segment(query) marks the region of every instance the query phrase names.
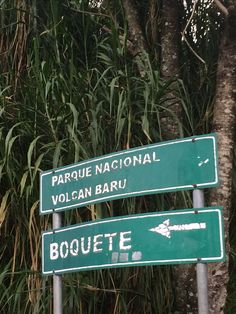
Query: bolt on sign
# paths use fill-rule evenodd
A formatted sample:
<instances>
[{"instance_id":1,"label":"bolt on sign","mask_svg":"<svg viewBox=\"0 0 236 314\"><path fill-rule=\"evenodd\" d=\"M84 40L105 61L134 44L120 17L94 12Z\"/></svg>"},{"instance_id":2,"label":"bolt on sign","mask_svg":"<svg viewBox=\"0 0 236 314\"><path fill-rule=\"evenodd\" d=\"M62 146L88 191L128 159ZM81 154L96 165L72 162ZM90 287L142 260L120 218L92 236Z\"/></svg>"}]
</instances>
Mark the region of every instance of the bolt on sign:
<instances>
[{"instance_id":1,"label":"bolt on sign","mask_svg":"<svg viewBox=\"0 0 236 314\"><path fill-rule=\"evenodd\" d=\"M51 231L44 232L42 236L42 268L43 274L48 275L55 273L59 273L98 269L161 264L177 264L205 262L217 262L225 260L224 243L224 237L221 207L208 207L210 208L190 209L150 213L135 215L125 216L101 220L69 226Z\"/></svg>"},{"instance_id":2,"label":"bolt on sign","mask_svg":"<svg viewBox=\"0 0 236 314\"><path fill-rule=\"evenodd\" d=\"M43 172L40 177L40 213L45 214L55 212L63 211L78 207L101 202L134 196L158 193L213 187L218 185L217 151L215 134L208 134L210 135L197 136L149 145L110 154L51 170Z\"/></svg>"}]
</instances>

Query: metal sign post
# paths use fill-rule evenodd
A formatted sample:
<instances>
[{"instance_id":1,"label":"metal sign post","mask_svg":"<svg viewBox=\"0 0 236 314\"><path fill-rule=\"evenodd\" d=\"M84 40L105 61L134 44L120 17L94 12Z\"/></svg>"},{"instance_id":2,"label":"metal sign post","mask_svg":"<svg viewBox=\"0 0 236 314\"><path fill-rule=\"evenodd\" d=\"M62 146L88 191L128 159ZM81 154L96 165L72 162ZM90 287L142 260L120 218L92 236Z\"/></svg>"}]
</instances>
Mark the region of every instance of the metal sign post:
<instances>
[{"instance_id":1,"label":"metal sign post","mask_svg":"<svg viewBox=\"0 0 236 314\"><path fill-rule=\"evenodd\" d=\"M207 268L208 270L207 264L203 263L198 263L197 266L197 284L198 304L198 313L201 314L207 314L209 313L208 306L208 275ZM195 208L199 208L204 207L204 192L201 190L197 189L193 191L193 207Z\"/></svg>"},{"instance_id":2,"label":"metal sign post","mask_svg":"<svg viewBox=\"0 0 236 314\"><path fill-rule=\"evenodd\" d=\"M56 314L62 314L62 276L57 274L54 274L53 277L53 313ZM55 229L60 228L62 224L61 221L61 214L59 213L54 213L53 216L53 229Z\"/></svg>"}]
</instances>

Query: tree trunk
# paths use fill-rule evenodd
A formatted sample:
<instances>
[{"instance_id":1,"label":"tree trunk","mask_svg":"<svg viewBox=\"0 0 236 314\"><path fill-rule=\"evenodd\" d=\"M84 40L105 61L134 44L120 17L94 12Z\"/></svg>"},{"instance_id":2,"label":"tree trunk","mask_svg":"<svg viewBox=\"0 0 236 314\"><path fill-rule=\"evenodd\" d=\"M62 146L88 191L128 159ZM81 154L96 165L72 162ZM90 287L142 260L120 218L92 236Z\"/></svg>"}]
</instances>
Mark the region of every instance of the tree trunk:
<instances>
[{"instance_id":1,"label":"tree trunk","mask_svg":"<svg viewBox=\"0 0 236 314\"><path fill-rule=\"evenodd\" d=\"M129 51L133 56L136 62L140 76L143 77L145 76L145 60L143 60L143 56L146 54L147 50L146 40L145 40L142 29L140 23L138 14L137 9L135 5L133 0L123 0L123 6L128 24L129 32L129 39L132 44L131 46L129 43Z\"/></svg>"},{"instance_id":2,"label":"tree trunk","mask_svg":"<svg viewBox=\"0 0 236 314\"><path fill-rule=\"evenodd\" d=\"M164 79L168 80L174 77L179 78L179 48L178 50L180 32L179 31L179 12L178 1L174 0L164 0L162 7L162 18L163 24L161 32L161 74ZM172 92L167 95L165 103L165 109L161 117L161 121L164 127L163 134L162 134L164 139L169 139L178 138L182 132L180 132L180 125L179 121L181 121L182 111L181 107L175 94Z\"/></svg>"},{"instance_id":3,"label":"tree trunk","mask_svg":"<svg viewBox=\"0 0 236 314\"><path fill-rule=\"evenodd\" d=\"M167 81L171 79L175 76L177 79L180 75L179 58L179 53L178 46L180 33L179 30L179 11L178 2L175 0L164 0L162 8L162 16L163 25L161 31L161 74L163 79ZM191 312L193 308L197 311L196 292L196 278L195 265L179 265L173 267L174 279L174 284L176 292L177 308L181 312L187 313ZM182 113L182 109L174 91L170 91L166 97L165 106L166 110L161 113L162 136L164 140L179 138L182 132L180 131L178 121L181 121ZM140 25L137 12L135 8L132 0L123 0L123 5L129 27L130 39L134 47L132 55L140 57L142 52L146 51L146 46ZM175 198L175 194L169 194L174 208ZM138 68L142 76L142 69ZM140 63L138 59L136 63Z\"/></svg>"},{"instance_id":4,"label":"tree trunk","mask_svg":"<svg viewBox=\"0 0 236 314\"><path fill-rule=\"evenodd\" d=\"M236 5L228 8L229 14L226 20L226 25L221 44L218 64L216 88L216 94L214 110L213 126L213 130L218 133L219 161L219 168L220 184L219 188L211 190L210 201L212 205L222 205L224 208L224 223L226 247L227 257L229 252L229 221L231 205L232 168L233 156L233 149L235 130L235 120L236 84ZM223 313L227 295L228 271L228 259L226 263L209 264L209 287L210 313Z\"/></svg>"},{"instance_id":5,"label":"tree trunk","mask_svg":"<svg viewBox=\"0 0 236 314\"><path fill-rule=\"evenodd\" d=\"M179 29L179 10L178 1L174 0L163 0L162 15L163 24L161 32L161 72L162 76L166 81L174 77L178 78L180 76L179 57L179 48L178 50L180 32ZM175 295L176 299L176 309L181 313L197 312L196 285L196 273L194 265L179 265L177 266L173 266L173 271ZM161 123L163 127L163 134L162 132L163 139L172 139L179 138L182 133L180 127L181 123L180 123L182 115L182 108L174 92L171 91L167 96L165 103L166 111L164 111L161 117ZM173 207L175 208L175 195L170 193L170 199L171 197Z\"/></svg>"},{"instance_id":6,"label":"tree trunk","mask_svg":"<svg viewBox=\"0 0 236 314\"><path fill-rule=\"evenodd\" d=\"M132 52L136 55L143 52L146 52L146 43L143 34L140 24L137 10L134 4L134 0L123 0L123 5L128 23L130 36L130 40L132 41L134 51Z\"/></svg>"}]
</instances>

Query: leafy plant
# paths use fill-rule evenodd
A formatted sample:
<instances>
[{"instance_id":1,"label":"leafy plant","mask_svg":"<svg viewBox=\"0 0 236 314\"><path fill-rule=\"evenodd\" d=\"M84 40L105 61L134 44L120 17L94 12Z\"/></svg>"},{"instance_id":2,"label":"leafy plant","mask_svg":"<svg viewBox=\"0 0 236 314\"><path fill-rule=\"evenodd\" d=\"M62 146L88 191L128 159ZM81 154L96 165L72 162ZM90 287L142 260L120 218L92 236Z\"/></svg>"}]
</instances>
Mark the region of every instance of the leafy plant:
<instances>
[{"instance_id":1,"label":"leafy plant","mask_svg":"<svg viewBox=\"0 0 236 314\"><path fill-rule=\"evenodd\" d=\"M191 135L200 130L208 131L211 121L214 87L215 59L210 55L217 36L214 31L211 39L202 37L199 47L200 54L204 50L204 56L208 69L204 72L198 61L182 46L183 64L183 80L172 78L166 82L161 78L159 68L150 55L144 53L139 65L129 52L127 26L120 2L110 4L116 14L101 11L91 6L91 1L32 1L31 5L26 1L1 1L1 26L0 45L1 49L0 106L0 228L1 236L0 259L0 303L1 313L52 313L52 278L41 276L41 231L52 228L51 216L39 217L39 174L45 170L112 152L162 140L163 126L160 121L160 114L171 116L173 120L178 120L166 103L166 96L174 92L183 109L183 121L177 121L182 134ZM63 301L64 313L170 313L174 310L174 291L170 266L120 269L86 272L63 276ZM89 206L64 213L64 225L112 216L168 209L173 206L173 199L166 195L154 195ZM176 208L191 207L191 197L185 192L174 196ZM141 65L146 71L142 78L137 70Z\"/></svg>"}]
</instances>

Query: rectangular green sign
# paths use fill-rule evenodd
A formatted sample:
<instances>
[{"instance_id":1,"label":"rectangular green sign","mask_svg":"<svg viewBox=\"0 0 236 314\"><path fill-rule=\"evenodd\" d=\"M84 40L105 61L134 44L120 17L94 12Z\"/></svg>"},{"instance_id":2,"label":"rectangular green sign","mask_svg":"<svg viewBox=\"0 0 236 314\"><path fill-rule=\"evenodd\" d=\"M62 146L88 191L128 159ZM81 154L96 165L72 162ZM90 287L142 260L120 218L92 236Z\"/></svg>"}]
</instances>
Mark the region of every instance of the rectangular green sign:
<instances>
[{"instance_id":1,"label":"rectangular green sign","mask_svg":"<svg viewBox=\"0 0 236 314\"><path fill-rule=\"evenodd\" d=\"M224 237L222 219L222 208L218 207L209 207L211 208L191 209L150 213L112 218L74 225L50 231L44 232L42 236L42 270L43 274L48 275L55 273L60 273L119 267L150 265L161 264L172 264L206 262L215 262L224 260L225 256L224 249Z\"/></svg>"},{"instance_id":2,"label":"rectangular green sign","mask_svg":"<svg viewBox=\"0 0 236 314\"><path fill-rule=\"evenodd\" d=\"M212 187L218 185L216 134L208 134L210 135L198 136L143 146L106 155L56 169L43 172L40 177L40 213L43 214L68 210L74 208L91 204L122 198L141 195L175 191L187 189Z\"/></svg>"}]
</instances>

